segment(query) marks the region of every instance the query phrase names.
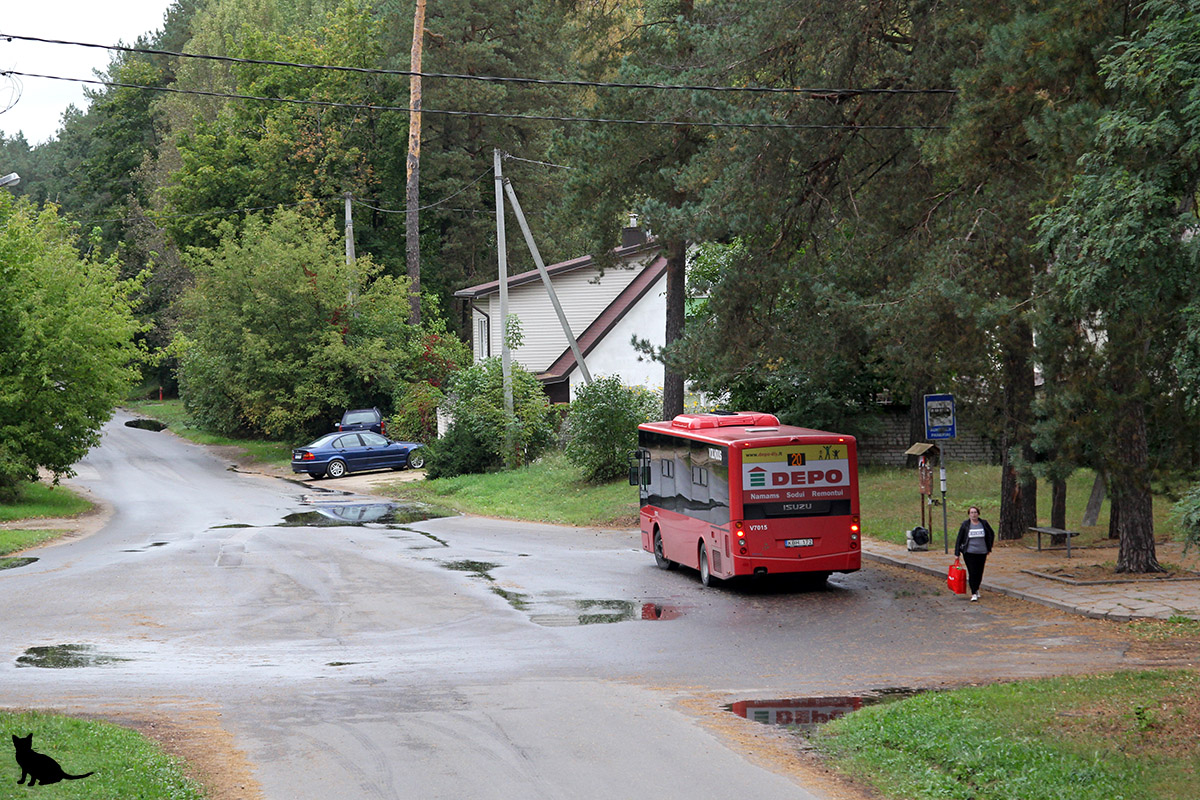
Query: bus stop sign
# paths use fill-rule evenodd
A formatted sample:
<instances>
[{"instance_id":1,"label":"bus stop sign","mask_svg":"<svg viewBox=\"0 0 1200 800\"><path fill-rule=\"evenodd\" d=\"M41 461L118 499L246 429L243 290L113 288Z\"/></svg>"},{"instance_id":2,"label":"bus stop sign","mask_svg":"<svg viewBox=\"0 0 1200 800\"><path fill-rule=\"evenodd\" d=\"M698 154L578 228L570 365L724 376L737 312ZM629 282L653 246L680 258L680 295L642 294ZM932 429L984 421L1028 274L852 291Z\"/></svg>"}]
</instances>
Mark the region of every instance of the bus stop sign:
<instances>
[{"instance_id":1,"label":"bus stop sign","mask_svg":"<svg viewBox=\"0 0 1200 800\"><path fill-rule=\"evenodd\" d=\"M953 395L949 394L924 395L926 440L952 439L956 437L956 430L955 407Z\"/></svg>"}]
</instances>

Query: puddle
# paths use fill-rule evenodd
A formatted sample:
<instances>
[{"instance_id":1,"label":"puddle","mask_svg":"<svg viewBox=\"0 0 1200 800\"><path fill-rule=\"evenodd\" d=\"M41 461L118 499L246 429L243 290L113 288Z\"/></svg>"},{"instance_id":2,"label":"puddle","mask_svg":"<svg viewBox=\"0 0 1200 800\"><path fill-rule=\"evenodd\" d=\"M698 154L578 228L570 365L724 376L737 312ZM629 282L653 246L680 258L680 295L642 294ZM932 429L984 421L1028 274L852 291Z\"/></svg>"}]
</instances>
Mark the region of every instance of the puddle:
<instances>
[{"instance_id":1,"label":"puddle","mask_svg":"<svg viewBox=\"0 0 1200 800\"><path fill-rule=\"evenodd\" d=\"M371 503L367 504L342 504L323 506L313 511L300 512L287 515L278 527L331 527L376 524L388 526L399 526L421 521L449 516L455 513L446 509L419 503Z\"/></svg>"},{"instance_id":2,"label":"puddle","mask_svg":"<svg viewBox=\"0 0 1200 800\"><path fill-rule=\"evenodd\" d=\"M121 552L132 553L144 552L146 548L154 548L166 546L169 542L153 542L146 545L145 548L131 549L127 549Z\"/></svg>"},{"instance_id":3,"label":"puddle","mask_svg":"<svg viewBox=\"0 0 1200 800\"><path fill-rule=\"evenodd\" d=\"M522 594L504 589L498 586L493 585L491 588L492 592L503 598L516 610L523 611L528 609L529 603L526 596Z\"/></svg>"},{"instance_id":4,"label":"puddle","mask_svg":"<svg viewBox=\"0 0 1200 800\"><path fill-rule=\"evenodd\" d=\"M641 605L641 619L646 621L665 620L673 620L683 615L684 610L681 606L666 605L646 602Z\"/></svg>"},{"instance_id":5,"label":"puddle","mask_svg":"<svg viewBox=\"0 0 1200 800\"><path fill-rule=\"evenodd\" d=\"M168 428L167 424L157 420L140 418L127 421L123 424L127 427L142 429L158 432Z\"/></svg>"},{"instance_id":6,"label":"puddle","mask_svg":"<svg viewBox=\"0 0 1200 800\"><path fill-rule=\"evenodd\" d=\"M29 565L38 561L38 558L32 557L9 557L5 558L0 558L0 570L13 569Z\"/></svg>"},{"instance_id":7,"label":"puddle","mask_svg":"<svg viewBox=\"0 0 1200 800\"><path fill-rule=\"evenodd\" d=\"M611 624L635 620L648 621L671 620L682 616L685 612L684 607L653 602L647 602L616 600L575 600L571 612L541 612L531 614L531 621L546 627L561 627L582 625ZM538 608L544 608L552 603L538 603Z\"/></svg>"},{"instance_id":8,"label":"puddle","mask_svg":"<svg viewBox=\"0 0 1200 800\"><path fill-rule=\"evenodd\" d=\"M481 578L491 583L490 590L507 601L514 609L522 611L528 609L529 603L526 595L520 593L507 590L496 584L490 572L501 565L496 563L472 560L461 560L449 562L441 562L441 566L450 570L469 573L475 577Z\"/></svg>"},{"instance_id":9,"label":"puddle","mask_svg":"<svg viewBox=\"0 0 1200 800\"><path fill-rule=\"evenodd\" d=\"M106 654L98 653L93 646L78 644L63 644L52 646L41 646L29 648L15 660L18 667L34 667L54 669L80 668L110 665L131 660Z\"/></svg>"},{"instance_id":10,"label":"puddle","mask_svg":"<svg viewBox=\"0 0 1200 800\"><path fill-rule=\"evenodd\" d=\"M606 599L579 599L571 600L543 597L531 599L529 595L504 589L496 583L491 571L501 566L497 563L466 559L440 563L446 569L468 573L489 582L491 591L504 599L516 610L530 612L530 621L546 627L560 627L618 623L633 620L675 620L684 613L683 607L652 602Z\"/></svg>"},{"instance_id":11,"label":"puddle","mask_svg":"<svg viewBox=\"0 0 1200 800\"><path fill-rule=\"evenodd\" d=\"M580 600L575 602L580 611L578 621L580 625L601 624L615 623L635 619L635 613L639 610L633 601L607 600Z\"/></svg>"},{"instance_id":12,"label":"puddle","mask_svg":"<svg viewBox=\"0 0 1200 800\"><path fill-rule=\"evenodd\" d=\"M772 725L787 725L810 731L819 725L860 709L864 706L910 697L919 694L920 690L895 688L859 695L829 696L819 696L803 698L739 701L725 707L728 711L752 721Z\"/></svg>"},{"instance_id":13,"label":"puddle","mask_svg":"<svg viewBox=\"0 0 1200 800\"><path fill-rule=\"evenodd\" d=\"M452 562L444 562L441 566L454 571L459 571L472 573L477 576L489 580L493 580L490 571L502 565L496 563L470 560L461 560Z\"/></svg>"},{"instance_id":14,"label":"puddle","mask_svg":"<svg viewBox=\"0 0 1200 800\"><path fill-rule=\"evenodd\" d=\"M398 525L390 527L391 529L420 535L443 547L450 547L449 543L445 540L438 537L431 533L408 527ZM402 537L391 537L401 539Z\"/></svg>"}]
</instances>

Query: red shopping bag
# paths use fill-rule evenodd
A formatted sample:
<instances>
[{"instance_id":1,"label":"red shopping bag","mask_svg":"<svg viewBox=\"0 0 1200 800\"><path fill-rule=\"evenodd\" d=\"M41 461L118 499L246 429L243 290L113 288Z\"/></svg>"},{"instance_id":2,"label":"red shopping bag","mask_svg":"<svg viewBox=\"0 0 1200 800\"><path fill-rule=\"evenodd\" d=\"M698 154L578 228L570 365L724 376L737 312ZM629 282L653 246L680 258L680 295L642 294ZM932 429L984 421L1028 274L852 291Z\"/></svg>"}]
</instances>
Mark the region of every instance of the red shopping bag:
<instances>
[{"instance_id":1,"label":"red shopping bag","mask_svg":"<svg viewBox=\"0 0 1200 800\"><path fill-rule=\"evenodd\" d=\"M967 590L967 581L966 570L960 563L959 559L956 558L955 562L948 568L947 585L950 590L957 594L965 594Z\"/></svg>"}]
</instances>

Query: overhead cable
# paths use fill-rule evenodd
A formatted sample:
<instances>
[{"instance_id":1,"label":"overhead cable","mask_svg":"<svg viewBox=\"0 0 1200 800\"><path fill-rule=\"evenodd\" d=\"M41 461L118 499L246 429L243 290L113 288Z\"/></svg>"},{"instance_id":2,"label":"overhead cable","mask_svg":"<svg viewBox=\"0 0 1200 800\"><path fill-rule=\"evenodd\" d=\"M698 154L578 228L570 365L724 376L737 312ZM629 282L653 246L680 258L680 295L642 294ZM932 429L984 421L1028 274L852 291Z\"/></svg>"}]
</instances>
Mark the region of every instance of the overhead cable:
<instances>
[{"instance_id":1,"label":"overhead cable","mask_svg":"<svg viewBox=\"0 0 1200 800\"><path fill-rule=\"evenodd\" d=\"M926 125L824 124L772 122L729 122L690 120L658 120L586 117L575 117L476 111L439 110L426 108L414 109L408 107L274 97L146 85L95 79L74 78L9 70L0 72L0 75L55 80L105 86L228 99L286 103L308 106L370 111L432 114L436 115L562 122L618 124L649 126L755 129L876 130L941 130L946 126Z\"/></svg>"},{"instance_id":2,"label":"overhead cable","mask_svg":"<svg viewBox=\"0 0 1200 800\"><path fill-rule=\"evenodd\" d=\"M0 33L0 39L11 39L50 44L102 49L139 54L209 60L230 63L348 72L371 75L386 75L406 77L438 78L489 82L578 87L653 90L682 90L686 91L803 94L830 96L862 94L956 94L958 90L951 88L857 88L851 89L787 87L698 85L593 81L458 74L314 64L182 52L117 45L107 45Z\"/></svg>"}]
</instances>

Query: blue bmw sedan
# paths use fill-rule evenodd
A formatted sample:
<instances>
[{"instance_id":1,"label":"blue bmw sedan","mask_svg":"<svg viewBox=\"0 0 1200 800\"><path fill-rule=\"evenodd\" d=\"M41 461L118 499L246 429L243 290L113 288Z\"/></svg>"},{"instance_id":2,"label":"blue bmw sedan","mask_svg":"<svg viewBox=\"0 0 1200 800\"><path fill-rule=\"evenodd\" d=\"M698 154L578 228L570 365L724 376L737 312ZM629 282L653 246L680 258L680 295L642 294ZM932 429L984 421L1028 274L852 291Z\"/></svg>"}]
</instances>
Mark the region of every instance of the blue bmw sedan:
<instances>
[{"instance_id":1,"label":"blue bmw sedan","mask_svg":"<svg viewBox=\"0 0 1200 800\"><path fill-rule=\"evenodd\" d=\"M396 470L407 468L419 469L424 466L424 455L421 451L422 445L417 443L392 441L381 435L367 431L330 433L301 448L294 449L291 465L293 473L307 473L316 479L326 476L337 479L348 473L390 468Z\"/></svg>"}]
</instances>

